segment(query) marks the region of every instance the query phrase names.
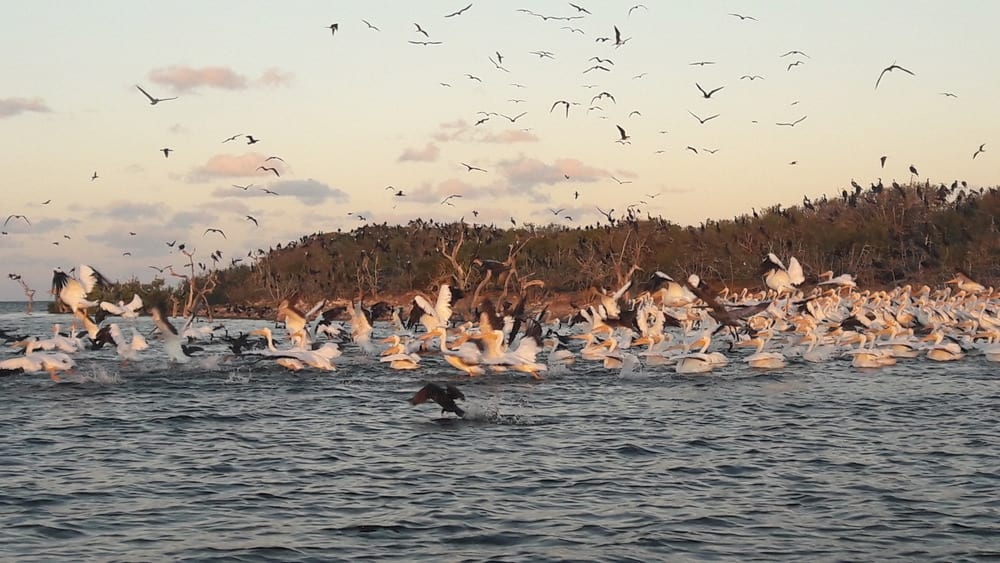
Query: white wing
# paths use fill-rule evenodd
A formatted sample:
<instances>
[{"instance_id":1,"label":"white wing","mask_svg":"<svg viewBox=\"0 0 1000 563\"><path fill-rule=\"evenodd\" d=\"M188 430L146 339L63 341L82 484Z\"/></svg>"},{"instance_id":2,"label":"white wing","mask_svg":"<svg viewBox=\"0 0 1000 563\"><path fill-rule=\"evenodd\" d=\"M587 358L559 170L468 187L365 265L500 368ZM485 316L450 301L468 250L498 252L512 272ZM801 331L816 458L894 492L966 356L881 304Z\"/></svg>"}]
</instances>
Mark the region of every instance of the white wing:
<instances>
[{"instance_id":1,"label":"white wing","mask_svg":"<svg viewBox=\"0 0 1000 563\"><path fill-rule=\"evenodd\" d=\"M105 301L101 301L99 305L101 309L113 315L120 315L124 313L126 309L110 302Z\"/></svg>"},{"instance_id":2,"label":"white wing","mask_svg":"<svg viewBox=\"0 0 1000 563\"><path fill-rule=\"evenodd\" d=\"M791 257L789 263L788 271L790 282L796 286L804 282L805 278L803 270L799 262L795 257Z\"/></svg>"},{"instance_id":3,"label":"white wing","mask_svg":"<svg viewBox=\"0 0 1000 563\"><path fill-rule=\"evenodd\" d=\"M143 302L141 298L138 294L134 294L132 300L127 304L125 306L126 309L131 312L136 312L143 307Z\"/></svg>"},{"instance_id":4,"label":"white wing","mask_svg":"<svg viewBox=\"0 0 1000 563\"><path fill-rule=\"evenodd\" d=\"M438 298L434 309L434 313L437 318L443 325L447 325L452 313L451 300L452 302L452 293L448 284L442 284L440 288Z\"/></svg>"},{"instance_id":5,"label":"white wing","mask_svg":"<svg viewBox=\"0 0 1000 563\"><path fill-rule=\"evenodd\" d=\"M84 289L85 293L89 294L102 276L91 267L85 264L81 264L78 269L79 275L79 280Z\"/></svg>"}]
</instances>

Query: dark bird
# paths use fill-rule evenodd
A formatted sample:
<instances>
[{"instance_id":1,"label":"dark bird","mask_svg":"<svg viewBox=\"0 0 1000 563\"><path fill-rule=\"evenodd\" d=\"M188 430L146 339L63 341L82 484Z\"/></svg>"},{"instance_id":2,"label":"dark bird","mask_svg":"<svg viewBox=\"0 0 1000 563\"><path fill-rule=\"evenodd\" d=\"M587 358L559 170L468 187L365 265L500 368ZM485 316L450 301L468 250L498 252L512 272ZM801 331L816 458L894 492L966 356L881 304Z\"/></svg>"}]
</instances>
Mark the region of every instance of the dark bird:
<instances>
[{"instance_id":1,"label":"dark bird","mask_svg":"<svg viewBox=\"0 0 1000 563\"><path fill-rule=\"evenodd\" d=\"M177 97L163 98L156 98L152 96L147 92L140 86L136 84L136 88L146 96L150 101L150 105L155 105L160 102L172 100L177 99Z\"/></svg>"},{"instance_id":2,"label":"dark bird","mask_svg":"<svg viewBox=\"0 0 1000 563\"><path fill-rule=\"evenodd\" d=\"M776 123L776 125L781 126L789 126L793 127L807 118L807 116L804 116L800 118L799 119L789 123L783 122Z\"/></svg>"},{"instance_id":3,"label":"dark bird","mask_svg":"<svg viewBox=\"0 0 1000 563\"><path fill-rule=\"evenodd\" d=\"M616 104L616 101L613 95L608 92L604 91L597 95L592 98L591 103L592 105L596 101L598 101L605 97L609 98L612 102Z\"/></svg>"},{"instance_id":4,"label":"dark bird","mask_svg":"<svg viewBox=\"0 0 1000 563\"><path fill-rule=\"evenodd\" d=\"M626 132L620 125L616 125L617 130L618 129L620 137L616 142L624 144L624 143L629 142L630 136Z\"/></svg>"},{"instance_id":5,"label":"dark bird","mask_svg":"<svg viewBox=\"0 0 1000 563\"><path fill-rule=\"evenodd\" d=\"M417 405L432 401L438 404L442 409L442 414L446 412L452 412L460 417L464 417L465 411L456 405L455 400L460 399L465 400L464 394L454 385L448 384L443 388L439 385L434 383L428 383L409 399L410 405Z\"/></svg>"},{"instance_id":6,"label":"dark bird","mask_svg":"<svg viewBox=\"0 0 1000 563\"><path fill-rule=\"evenodd\" d=\"M208 234L210 232L215 232L223 236L224 239L228 239L227 238L225 234L221 229L213 228L207 228L203 234L203 236Z\"/></svg>"},{"instance_id":7,"label":"dark bird","mask_svg":"<svg viewBox=\"0 0 1000 563\"><path fill-rule=\"evenodd\" d=\"M176 244L176 240L173 241L165 243L168 247L174 247Z\"/></svg>"},{"instance_id":8,"label":"dark bird","mask_svg":"<svg viewBox=\"0 0 1000 563\"><path fill-rule=\"evenodd\" d=\"M423 45L439 45L443 43L440 41L421 41L409 40L411 41L407 41L412 44Z\"/></svg>"},{"instance_id":9,"label":"dark bird","mask_svg":"<svg viewBox=\"0 0 1000 563\"><path fill-rule=\"evenodd\" d=\"M885 163L887 159L887 156L884 155L880 157L880 160L881 168L884 168Z\"/></svg>"},{"instance_id":10,"label":"dark bird","mask_svg":"<svg viewBox=\"0 0 1000 563\"><path fill-rule=\"evenodd\" d=\"M796 61L792 63L791 63L787 66L786 71L790 71L792 67L804 64L803 61Z\"/></svg>"},{"instance_id":11,"label":"dark bird","mask_svg":"<svg viewBox=\"0 0 1000 563\"><path fill-rule=\"evenodd\" d=\"M242 136L242 134L236 134L222 141L224 143L232 141Z\"/></svg>"},{"instance_id":12,"label":"dark bird","mask_svg":"<svg viewBox=\"0 0 1000 563\"><path fill-rule=\"evenodd\" d=\"M249 145L254 144L260 142L260 140L255 138L251 135L244 135L247 139L247 144Z\"/></svg>"},{"instance_id":13,"label":"dark bird","mask_svg":"<svg viewBox=\"0 0 1000 563\"><path fill-rule=\"evenodd\" d=\"M742 22L742 20L746 20L759 21L754 17L750 16L746 16L736 13L731 13L727 15L738 17Z\"/></svg>"},{"instance_id":14,"label":"dark bird","mask_svg":"<svg viewBox=\"0 0 1000 563\"><path fill-rule=\"evenodd\" d=\"M473 171L473 170L477 171L486 172L488 172L484 169L461 162L460 164L466 167L469 172Z\"/></svg>"},{"instance_id":15,"label":"dark bird","mask_svg":"<svg viewBox=\"0 0 1000 563\"><path fill-rule=\"evenodd\" d=\"M47 200L41 203L41 205L46 205L50 204L52 200L50 199Z\"/></svg>"},{"instance_id":16,"label":"dark bird","mask_svg":"<svg viewBox=\"0 0 1000 563\"><path fill-rule=\"evenodd\" d=\"M18 214L11 214L5 219L3 226L6 227L10 220L15 219L23 219L30 227L31 223L30 221L26 216Z\"/></svg>"},{"instance_id":17,"label":"dark bird","mask_svg":"<svg viewBox=\"0 0 1000 563\"><path fill-rule=\"evenodd\" d=\"M363 19L361 21L370 29L372 29L376 31L380 31L379 28L373 25L367 21Z\"/></svg>"},{"instance_id":18,"label":"dark bird","mask_svg":"<svg viewBox=\"0 0 1000 563\"><path fill-rule=\"evenodd\" d=\"M253 184L249 184L245 186L237 185L233 184L233 187L239 188L240 189L246 191L250 188L253 187Z\"/></svg>"},{"instance_id":19,"label":"dark bird","mask_svg":"<svg viewBox=\"0 0 1000 563\"><path fill-rule=\"evenodd\" d=\"M132 256L132 253L128 251L126 251L122 253L122 256Z\"/></svg>"},{"instance_id":20,"label":"dark bird","mask_svg":"<svg viewBox=\"0 0 1000 563\"><path fill-rule=\"evenodd\" d=\"M690 66L699 66L712 65L717 64L713 61L697 61L695 62L689 63Z\"/></svg>"},{"instance_id":21,"label":"dark bird","mask_svg":"<svg viewBox=\"0 0 1000 563\"><path fill-rule=\"evenodd\" d=\"M759 75L744 75L739 78L744 79L748 79L752 81L756 79L763 79L765 78Z\"/></svg>"},{"instance_id":22,"label":"dark bird","mask_svg":"<svg viewBox=\"0 0 1000 563\"><path fill-rule=\"evenodd\" d=\"M724 88L724 86L718 87L708 92L707 92L696 82L696 86L702 94L705 99L710 99L713 94L718 91Z\"/></svg>"},{"instance_id":23,"label":"dark bird","mask_svg":"<svg viewBox=\"0 0 1000 563\"><path fill-rule=\"evenodd\" d=\"M259 226L258 220L252 216L251 215L247 215L246 217L245 215L245 220L251 221L256 225L254 226Z\"/></svg>"},{"instance_id":24,"label":"dark bird","mask_svg":"<svg viewBox=\"0 0 1000 563\"><path fill-rule=\"evenodd\" d=\"M478 77L474 75L466 73L466 77L472 80L476 80L477 81L482 82L481 78Z\"/></svg>"},{"instance_id":25,"label":"dark bird","mask_svg":"<svg viewBox=\"0 0 1000 563\"><path fill-rule=\"evenodd\" d=\"M281 195L276 192L272 191L267 188L261 187L263 188L260 188L262 191L268 194L275 195Z\"/></svg>"},{"instance_id":26,"label":"dark bird","mask_svg":"<svg viewBox=\"0 0 1000 563\"><path fill-rule=\"evenodd\" d=\"M648 8L644 5L642 4L638 4L629 8L627 15L628 16L630 16L633 11L639 8L646 9Z\"/></svg>"},{"instance_id":27,"label":"dark bird","mask_svg":"<svg viewBox=\"0 0 1000 563\"><path fill-rule=\"evenodd\" d=\"M703 148L702 150L710 154L714 154L718 152L721 149L713 149Z\"/></svg>"},{"instance_id":28,"label":"dark bird","mask_svg":"<svg viewBox=\"0 0 1000 563\"><path fill-rule=\"evenodd\" d=\"M584 8L573 3L569 3L570 6L574 8L579 12L577 13L581 13L592 14L588 10Z\"/></svg>"},{"instance_id":29,"label":"dark bird","mask_svg":"<svg viewBox=\"0 0 1000 563\"><path fill-rule=\"evenodd\" d=\"M791 50L781 55L781 57L789 56L790 55L798 55L806 57L806 58L810 58L808 55L803 52L796 50Z\"/></svg>"},{"instance_id":30,"label":"dark bird","mask_svg":"<svg viewBox=\"0 0 1000 563\"><path fill-rule=\"evenodd\" d=\"M170 152L174 152L174 149L168 148L163 148L159 151L164 153L165 158L168 158Z\"/></svg>"},{"instance_id":31,"label":"dark bird","mask_svg":"<svg viewBox=\"0 0 1000 563\"><path fill-rule=\"evenodd\" d=\"M92 174L91 181L98 179L98 175L96 171Z\"/></svg>"},{"instance_id":32,"label":"dark bird","mask_svg":"<svg viewBox=\"0 0 1000 563\"><path fill-rule=\"evenodd\" d=\"M417 32L423 34L424 36L429 38L429 34L424 30L421 27L418 23L414 23Z\"/></svg>"},{"instance_id":33,"label":"dark bird","mask_svg":"<svg viewBox=\"0 0 1000 563\"><path fill-rule=\"evenodd\" d=\"M258 165L257 170L261 170L273 172L277 177L281 177L279 172L276 168L272 167L259 166Z\"/></svg>"},{"instance_id":34,"label":"dark bird","mask_svg":"<svg viewBox=\"0 0 1000 563\"><path fill-rule=\"evenodd\" d=\"M883 69L880 74L875 84L875 88L876 90L883 76L888 72L895 70L900 70L909 74L912 76L916 76L913 72L898 65L894 62L893 64Z\"/></svg>"},{"instance_id":35,"label":"dark bird","mask_svg":"<svg viewBox=\"0 0 1000 563\"><path fill-rule=\"evenodd\" d=\"M957 98L957 95L953 93L949 92L943 92L939 94L948 97Z\"/></svg>"},{"instance_id":36,"label":"dark bird","mask_svg":"<svg viewBox=\"0 0 1000 563\"><path fill-rule=\"evenodd\" d=\"M610 177L617 182L619 184L624 184L631 183L633 182L628 180L624 181L619 179L615 176L613 175Z\"/></svg>"},{"instance_id":37,"label":"dark bird","mask_svg":"<svg viewBox=\"0 0 1000 563\"><path fill-rule=\"evenodd\" d=\"M508 116L504 114L496 114L507 119L512 123L516 122L516 120L520 118L525 115L526 115L527 112L523 112L513 117Z\"/></svg>"},{"instance_id":38,"label":"dark bird","mask_svg":"<svg viewBox=\"0 0 1000 563\"><path fill-rule=\"evenodd\" d=\"M631 38L622 38L620 30L614 25L615 37L615 44L614 44L616 48L621 46ZM630 14L632 9L635 9L635 7L630 8Z\"/></svg>"},{"instance_id":39,"label":"dark bird","mask_svg":"<svg viewBox=\"0 0 1000 563\"><path fill-rule=\"evenodd\" d=\"M985 152L985 143L980 145L977 151L973 154L972 158L975 159L978 155L979 154Z\"/></svg>"},{"instance_id":40,"label":"dark bird","mask_svg":"<svg viewBox=\"0 0 1000 563\"><path fill-rule=\"evenodd\" d=\"M460 15L472 7L471 3L459 10L444 16L446 18L452 17Z\"/></svg>"},{"instance_id":41,"label":"dark bird","mask_svg":"<svg viewBox=\"0 0 1000 563\"><path fill-rule=\"evenodd\" d=\"M699 121L700 124L703 124L712 119L719 117L719 114L716 114L703 119L698 116L692 112L689 111L689 114Z\"/></svg>"},{"instance_id":42,"label":"dark bird","mask_svg":"<svg viewBox=\"0 0 1000 563\"><path fill-rule=\"evenodd\" d=\"M909 167L909 171L914 175L920 176L917 170L914 165L911 164Z\"/></svg>"},{"instance_id":43,"label":"dark bird","mask_svg":"<svg viewBox=\"0 0 1000 563\"><path fill-rule=\"evenodd\" d=\"M339 24L335 23L333 23L328 26L325 27L331 30L331 35L335 35L336 32L339 28Z\"/></svg>"},{"instance_id":44,"label":"dark bird","mask_svg":"<svg viewBox=\"0 0 1000 563\"><path fill-rule=\"evenodd\" d=\"M279 156L271 156L267 158L266 157L265 162L272 160L278 160L284 163L285 161Z\"/></svg>"},{"instance_id":45,"label":"dark bird","mask_svg":"<svg viewBox=\"0 0 1000 563\"><path fill-rule=\"evenodd\" d=\"M563 104L565 107L565 115L568 119L568 114L570 106L570 102L563 100L558 100L554 102L550 110L550 114L558 105Z\"/></svg>"},{"instance_id":46,"label":"dark bird","mask_svg":"<svg viewBox=\"0 0 1000 563\"><path fill-rule=\"evenodd\" d=\"M698 154L698 152L696 148L689 145L689 146L686 147L687 150L690 150L696 154Z\"/></svg>"},{"instance_id":47,"label":"dark bird","mask_svg":"<svg viewBox=\"0 0 1000 563\"><path fill-rule=\"evenodd\" d=\"M455 205L449 202L453 198L460 198L463 196L460 194L451 194L447 196L439 203L442 204L446 204L454 206Z\"/></svg>"}]
</instances>

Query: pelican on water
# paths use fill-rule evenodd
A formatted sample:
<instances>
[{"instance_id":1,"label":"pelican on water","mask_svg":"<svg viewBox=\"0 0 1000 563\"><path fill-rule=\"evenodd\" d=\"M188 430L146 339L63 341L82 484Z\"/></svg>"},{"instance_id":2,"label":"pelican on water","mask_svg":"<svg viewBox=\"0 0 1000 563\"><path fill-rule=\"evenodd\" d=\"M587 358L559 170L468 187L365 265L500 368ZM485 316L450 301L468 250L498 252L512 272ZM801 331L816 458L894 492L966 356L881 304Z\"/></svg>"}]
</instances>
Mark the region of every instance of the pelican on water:
<instances>
[{"instance_id":1,"label":"pelican on water","mask_svg":"<svg viewBox=\"0 0 1000 563\"><path fill-rule=\"evenodd\" d=\"M96 286L108 285L108 280L99 272L88 265L82 263L78 268L80 279L75 279L60 270L54 270L52 285L52 292L75 313L78 310L98 305L98 301L90 301L85 298Z\"/></svg>"}]
</instances>

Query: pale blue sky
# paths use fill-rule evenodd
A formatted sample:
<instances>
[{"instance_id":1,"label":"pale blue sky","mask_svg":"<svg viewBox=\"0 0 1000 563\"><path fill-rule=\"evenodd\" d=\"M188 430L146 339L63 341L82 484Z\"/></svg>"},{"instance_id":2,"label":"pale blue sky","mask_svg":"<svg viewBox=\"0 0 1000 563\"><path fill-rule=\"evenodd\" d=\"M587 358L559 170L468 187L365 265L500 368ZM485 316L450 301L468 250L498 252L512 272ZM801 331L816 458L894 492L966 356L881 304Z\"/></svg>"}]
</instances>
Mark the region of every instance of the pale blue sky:
<instances>
[{"instance_id":1,"label":"pale blue sky","mask_svg":"<svg viewBox=\"0 0 1000 563\"><path fill-rule=\"evenodd\" d=\"M621 213L630 204L682 224L728 217L776 203L798 204L804 195L836 194L852 181L909 181L910 163L934 183L963 179L975 187L997 184L1000 114L996 110L999 2L646 2L629 15L630 2L575 1L593 14L580 14L566 2L477 1L459 17L443 18L469 1L445 2L3 2L6 32L1 36L0 147L6 173L0 215L25 214L32 224L11 220L0 237L0 259L8 272L19 272L38 292L48 291L52 268L88 263L114 279L152 279L150 265L183 264L164 242L178 240L196 248L203 262L213 250L223 250L225 260L314 232L357 227L357 213L374 222L404 222L416 217L484 222L582 225L602 219L596 207ZM285 159L280 178L254 169L274 154ZM0 284L0 299L20 299L20 287L8 280ZM595 38L612 35L615 24L629 40L619 48ZM152 107L135 87L138 83L156 97L179 97ZM889 72L875 91L879 72L894 62L916 73ZM221 141L239 132L262 139L255 145ZM611 71L591 70L590 57L612 58ZM522 117L513 123L498 115L475 127L481 111ZM544 16L585 16L567 22L516 11L522 6ZM723 88L706 101L694 83ZM574 102L568 118L551 104L560 99ZM632 144L617 144L616 124L626 128ZM719 117L700 125L688 112ZM250 183L281 194L233 188ZM439 204L445 195L458 193L454 207ZM506 73L487 59L499 51ZM210 227L226 230L227 240L204 230ZM603 90L617 100L590 101ZM437 40L441 45L413 45L409 40ZM806 116L796 127L776 126ZM758 18L741 22L733 11ZM810 56L779 56L794 49ZM394 198L388 184L408 195ZM468 172L462 162L488 170ZM982 142L987 152L970 158ZM554 59L530 54L550 50ZM335 36L324 26L339 23ZM431 37L415 32L418 22Z\"/></svg>"}]
</instances>

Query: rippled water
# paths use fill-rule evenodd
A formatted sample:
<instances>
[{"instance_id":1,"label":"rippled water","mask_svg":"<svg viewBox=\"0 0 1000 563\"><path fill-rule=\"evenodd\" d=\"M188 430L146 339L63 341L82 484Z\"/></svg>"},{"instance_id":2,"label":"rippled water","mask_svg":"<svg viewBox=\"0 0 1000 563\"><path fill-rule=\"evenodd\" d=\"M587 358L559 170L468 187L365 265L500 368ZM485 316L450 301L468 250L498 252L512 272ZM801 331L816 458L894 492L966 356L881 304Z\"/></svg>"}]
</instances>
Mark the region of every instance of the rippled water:
<instances>
[{"instance_id":1,"label":"rippled water","mask_svg":"<svg viewBox=\"0 0 1000 563\"><path fill-rule=\"evenodd\" d=\"M539 383L503 373L464 381L437 357L427 357L417 372L395 372L347 347L335 373L296 375L266 366L167 366L159 354L122 368L109 351L78 354L79 374L57 385L44 376L0 377L0 557L4 560L240 560L650 561L657 560L772 561L996 560L1000 555L1000 389L994 367L977 357L947 366L914 359L876 371L855 371L846 360L819 366L797 364L760 376L736 361L708 376L678 376L663 367L623 376L584 361ZM426 381L457 381L467 396L468 419L441 422L435 405L411 406L404 401ZM40 334L63 316L0 314L0 327ZM226 321L233 331L260 325L249 321Z\"/></svg>"}]
</instances>

